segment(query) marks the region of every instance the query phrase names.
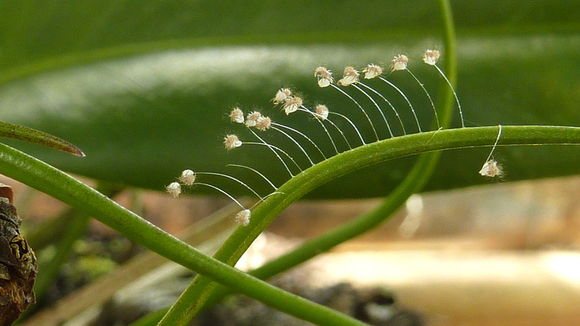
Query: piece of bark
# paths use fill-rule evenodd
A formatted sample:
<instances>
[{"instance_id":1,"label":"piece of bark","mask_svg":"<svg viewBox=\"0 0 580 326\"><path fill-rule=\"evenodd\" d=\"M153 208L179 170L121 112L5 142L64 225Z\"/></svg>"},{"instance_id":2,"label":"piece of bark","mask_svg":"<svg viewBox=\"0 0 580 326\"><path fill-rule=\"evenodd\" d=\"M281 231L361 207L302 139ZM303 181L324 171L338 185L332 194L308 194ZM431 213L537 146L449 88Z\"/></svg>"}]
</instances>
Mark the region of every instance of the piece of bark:
<instances>
[{"instance_id":1,"label":"piece of bark","mask_svg":"<svg viewBox=\"0 0 580 326\"><path fill-rule=\"evenodd\" d=\"M4 326L11 325L27 308L31 304L35 302L33 287L37 272L37 265L34 253L20 233L19 229L21 222L12 203L12 191L10 187L5 185L0 184L0 326Z\"/></svg>"}]
</instances>

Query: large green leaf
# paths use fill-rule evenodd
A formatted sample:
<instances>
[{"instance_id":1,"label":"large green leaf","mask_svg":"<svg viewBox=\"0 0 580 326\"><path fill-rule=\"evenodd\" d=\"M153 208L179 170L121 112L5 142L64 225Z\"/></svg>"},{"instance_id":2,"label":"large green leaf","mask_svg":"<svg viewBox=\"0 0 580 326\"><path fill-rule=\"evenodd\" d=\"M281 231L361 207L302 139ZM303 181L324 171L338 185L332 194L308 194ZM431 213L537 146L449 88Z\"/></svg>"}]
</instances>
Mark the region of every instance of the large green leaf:
<instances>
[{"instance_id":1,"label":"large green leaf","mask_svg":"<svg viewBox=\"0 0 580 326\"><path fill-rule=\"evenodd\" d=\"M332 109L351 116L369 141L373 138L370 128L355 106L332 89L318 89L311 70L322 63L339 72L347 64L361 66L370 62L386 64L395 53L406 52L412 59L410 67L433 93L440 79L432 68L419 63L424 48L439 47L435 1L404 2L394 1L294 1L284 5L277 1L146 1L117 1L39 2L26 0L0 3L0 40L0 119L44 130L75 143L88 154L83 160L25 145L15 144L63 169L97 178L158 189L172 180L184 167L200 171L226 171L249 179L242 171L225 168L226 163L243 163L257 168L279 184L288 176L269 151L262 148L243 148L226 154L220 141L224 134L234 132L251 141L248 132L228 122L227 113L231 107L258 108L280 122L295 126L313 137L329 155L333 149L316 123L304 115L285 117L269 102L277 88L289 86L303 93L308 106L323 101ZM468 125L527 124L579 125L580 67L575 60L580 43L578 6L566 1L509 1L498 4L482 0L455 3L459 40L459 91ZM571 147L499 148L496 156L506 164L508 181L579 173L580 149ZM347 197L383 195L395 186L404 176L413 158L362 170L318 189L313 197ZM425 190L444 189L486 182L476 174L488 153L480 149L446 153L434 178ZM407 92L417 110L425 130L433 118L426 97L408 75L400 71L389 78ZM408 131L416 131L409 110L394 91L375 81L369 82L392 100L405 120ZM350 89L371 113L382 137L389 135L370 103ZM299 151L290 150L299 162L307 166ZM274 133L269 139L284 145ZM355 133L349 132L350 141L356 142ZM242 192L229 183L228 190Z\"/></svg>"}]
</instances>

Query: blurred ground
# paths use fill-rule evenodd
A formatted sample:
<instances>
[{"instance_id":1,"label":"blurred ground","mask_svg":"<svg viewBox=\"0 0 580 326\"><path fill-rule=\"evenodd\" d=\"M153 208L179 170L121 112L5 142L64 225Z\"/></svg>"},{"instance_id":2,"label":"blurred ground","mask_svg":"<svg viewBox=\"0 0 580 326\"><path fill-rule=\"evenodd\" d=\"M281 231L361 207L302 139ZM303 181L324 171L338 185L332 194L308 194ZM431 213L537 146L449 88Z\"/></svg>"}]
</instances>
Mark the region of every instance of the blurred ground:
<instances>
[{"instance_id":1,"label":"blurred ground","mask_svg":"<svg viewBox=\"0 0 580 326\"><path fill-rule=\"evenodd\" d=\"M415 196L388 222L376 230L340 246L331 253L318 258L308 264L310 283L322 287L345 282L355 287L380 287L393 292L401 306L421 313L428 325L563 325L580 325L580 213L580 177L518 183L498 183L489 186ZM251 252L237 267L244 268L255 267L306 238L312 237L373 208L380 200L304 202L295 204L284 212L269 229L270 235L257 242ZM154 223L173 233L177 233L227 203L224 199L188 198L173 200L162 194L148 192L138 195L128 192L121 195L120 200L124 205L135 208ZM20 214L29 223L57 214L65 206L46 196L35 193L10 180L0 180L13 186ZM113 232L94 221L91 232L105 236Z\"/></svg>"}]
</instances>

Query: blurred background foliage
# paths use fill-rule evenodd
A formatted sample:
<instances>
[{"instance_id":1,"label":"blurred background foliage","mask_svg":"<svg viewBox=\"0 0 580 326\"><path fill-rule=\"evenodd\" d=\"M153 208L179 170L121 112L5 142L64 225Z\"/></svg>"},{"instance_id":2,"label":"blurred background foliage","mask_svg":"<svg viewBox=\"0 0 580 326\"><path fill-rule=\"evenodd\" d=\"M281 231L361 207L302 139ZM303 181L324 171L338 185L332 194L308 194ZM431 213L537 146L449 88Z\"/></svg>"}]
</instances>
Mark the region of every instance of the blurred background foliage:
<instances>
[{"instance_id":1,"label":"blurred background foliage","mask_svg":"<svg viewBox=\"0 0 580 326\"><path fill-rule=\"evenodd\" d=\"M62 1L10 0L0 2L0 119L53 133L79 146L88 155L84 160L23 143L8 142L69 172L129 185L160 190L185 168L201 171L219 171L250 179L252 175L225 167L227 163L243 163L259 169L279 184L285 180L284 170L264 148L248 148L226 153L221 143L225 133L237 133L244 140L252 138L245 130L228 122L227 113L236 104L245 109L259 109L279 121L305 131L330 154L333 150L316 123L305 116L284 117L269 101L279 87L290 87L302 93L308 106L324 102L333 110L350 115L370 141L372 132L351 102L330 89L318 89L311 70L324 64L339 74L345 65L361 67L371 62L386 65L395 54L406 53L411 59L410 67L421 79L434 96L441 80L434 70L420 63L420 54L427 48L442 48L440 24L436 1L286 1L102 0ZM458 34L459 92L468 126L506 124L551 124L577 126L580 122L580 66L577 61L580 44L580 2L551 0L494 2L480 0L452 2ZM578 174L580 148L564 147L499 148L495 156L506 165L507 180ZM368 197L387 194L405 175L415 158L407 158L348 175L311 193L312 198ZM486 182L477 173L489 149L474 149L445 153L436 173L425 190L448 189ZM389 77L407 93L417 109L424 130L432 123L432 113L424 94L407 74L399 73ZM408 131L417 131L405 103L396 93L376 82L369 82L391 99L404 117ZM373 113L372 104L349 89ZM222 185L232 192L244 192L232 184ZM285 147L283 142L273 135L269 139ZM388 137L383 125L378 134ZM354 143L355 133L348 134ZM291 151L299 159L299 151Z\"/></svg>"}]
</instances>

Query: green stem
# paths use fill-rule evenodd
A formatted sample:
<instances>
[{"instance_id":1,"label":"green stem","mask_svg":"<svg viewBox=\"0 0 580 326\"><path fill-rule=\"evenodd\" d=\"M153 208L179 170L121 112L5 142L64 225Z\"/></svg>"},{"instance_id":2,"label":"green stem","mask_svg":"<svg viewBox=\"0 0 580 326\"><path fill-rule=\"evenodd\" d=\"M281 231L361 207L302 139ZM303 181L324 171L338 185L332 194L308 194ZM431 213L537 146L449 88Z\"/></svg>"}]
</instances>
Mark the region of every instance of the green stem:
<instances>
[{"instance_id":1,"label":"green stem","mask_svg":"<svg viewBox=\"0 0 580 326\"><path fill-rule=\"evenodd\" d=\"M449 0L439 0L439 4L441 11L441 16L444 29L444 47L445 51L444 55L445 61L445 66L444 66L448 79L452 85L456 86L458 74L457 71L457 61L456 38L455 29L453 21L453 14ZM444 83L442 83L439 93L443 95L441 101L443 110L440 114L442 125L444 128L449 126L452 118L453 112L454 100L452 90Z\"/></svg>"},{"instance_id":2,"label":"green stem","mask_svg":"<svg viewBox=\"0 0 580 326\"><path fill-rule=\"evenodd\" d=\"M420 157L410 172L399 186L373 211L305 243L294 250L268 263L251 273L258 278L265 279L294 267L339 244L364 233L384 222L414 193L420 191L430 178L439 160L440 153L428 153ZM171 307L158 325L183 325L187 323L204 308L218 301L232 291L198 275ZM457 72L455 34L452 11L448 0L439 0L442 22L444 27L445 65L449 80L452 84L456 84ZM446 127L450 124L453 108L453 94L445 83L439 92L442 96L440 102L443 109L441 113L441 126ZM228 263L235 264L240 254L234 256L230 253L232 260ZM218 255L226 250L220 249L215 257L219 259L227 254ZM148 319L148 324L153 324L154 316Z\"/></svg>"}]
</instances>

